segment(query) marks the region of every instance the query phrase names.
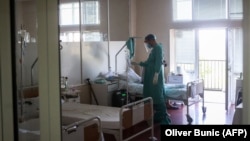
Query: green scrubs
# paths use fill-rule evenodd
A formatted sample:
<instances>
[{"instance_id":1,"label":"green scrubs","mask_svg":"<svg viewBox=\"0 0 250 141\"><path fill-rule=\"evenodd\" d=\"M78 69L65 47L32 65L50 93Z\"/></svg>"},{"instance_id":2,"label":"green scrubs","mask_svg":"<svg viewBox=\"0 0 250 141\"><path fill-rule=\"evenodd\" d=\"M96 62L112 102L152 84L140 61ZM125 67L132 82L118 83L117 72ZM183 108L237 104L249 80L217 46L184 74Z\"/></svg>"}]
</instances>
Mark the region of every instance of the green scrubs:
<instances>
[{"instance_id":1,"label":"green scrubs","mask_svg":"<svg viewBox=\"0 0 250 141\"><path fill-rule=\"evenodd\" d=\"M170 124L171 122L166 110L166 105L164 95L164 77L163 73L162 64L163 58L162 49L161 45L157 44L157 45L153 47L149 55L148 59L144 62L140 62L140 66L142 66L144 67L143 86L143 95L145 98L148 97L152 97L154 105L154 112L155 110L154 118L155 122L159 122L162 124ZM157 73L159 74L158 78L158 82L157 84L153 84L153 78L155 73Z\"/></svg>"}]
</instances>

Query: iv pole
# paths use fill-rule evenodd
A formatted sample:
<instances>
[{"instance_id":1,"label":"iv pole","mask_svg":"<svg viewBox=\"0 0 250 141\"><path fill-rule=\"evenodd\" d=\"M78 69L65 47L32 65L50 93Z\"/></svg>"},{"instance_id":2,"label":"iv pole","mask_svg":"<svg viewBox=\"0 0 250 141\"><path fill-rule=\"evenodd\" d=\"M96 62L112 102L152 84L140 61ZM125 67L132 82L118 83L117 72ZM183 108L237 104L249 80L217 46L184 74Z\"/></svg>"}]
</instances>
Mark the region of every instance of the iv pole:
<instances>
[{"instance_id":1,"label":"iv pole","mask_svg":"<svg viewBox=\"0 0 250 141\"><path fill-rule=\"evenodd\" d=\"M23 89L22 91L23 87L23 64L24 60L23 59L24 49L26 42L28 34L26 31L26 30L23 29L23 25L21 25L21 28L19 32L17 33L19 34L21 38L21 43L20 41L21 46L20 57L19 61L20 65L20 83L19 96L21 104L21 105L20 109L21 107L20 113L22 121L23 119Z\"/></svg>"},{"instance_id":2,"label":"iv pole","mask_svg":"<svg viewBox=\"0 0 250 141\"><path fill-rule=\"evenodd\" d=\"M117 57L120 53L125 47L128 47L128 43L132 43L128 41L132 41L133 51L134 53L134 48L135 38L140 38L138 37L130 37L117 53L116 52L115 59L115 71L116 75L118 74L117 69ZM129 50L126 55L127 56L126 59L127 64L126 67L126 74L127 72L126 79L127 86L126 91L127 93L126 104L128 104L128 99L129 101L128 96L128 71L130 64L131 54L129 54L131 50L129 49L127 50Z\"/></svg>"}]
</instances>

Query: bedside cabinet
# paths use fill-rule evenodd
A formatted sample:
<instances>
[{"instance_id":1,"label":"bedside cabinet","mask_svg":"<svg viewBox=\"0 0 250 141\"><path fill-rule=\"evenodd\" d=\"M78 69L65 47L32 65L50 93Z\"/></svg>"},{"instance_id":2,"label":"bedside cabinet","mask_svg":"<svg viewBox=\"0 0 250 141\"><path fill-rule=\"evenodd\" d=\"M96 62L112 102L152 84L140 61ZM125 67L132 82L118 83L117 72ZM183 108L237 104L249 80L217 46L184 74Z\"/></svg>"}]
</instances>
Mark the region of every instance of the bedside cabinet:
<instances>
[{"instance_id":1,"label":"bedside cabinet","mask_svg":"<svg viewBox=\"0 0 250 141\"><path fill-rule=\"evenodd\" d=\"M169 75L167 79L167 83L174 84L182 84L183 82L183 76L177 75Z\"/></svg>"},{"instance_id":2,"label":"bedside cabinet","mask_svg":"<svg viewBox=\"0 0 250 141\"><path fill-rule=\"evenodd\" d=\"M99 105L108 106L112 106L112 95L118 88L118 82L116 81L114 82L107 82L103 84L92 83L92 87L94 92L96 96L97 102L98 100ZM91 100L92 104L96 104L95 100L92 94L91 96Z\"/></svg>"}]
</instances>

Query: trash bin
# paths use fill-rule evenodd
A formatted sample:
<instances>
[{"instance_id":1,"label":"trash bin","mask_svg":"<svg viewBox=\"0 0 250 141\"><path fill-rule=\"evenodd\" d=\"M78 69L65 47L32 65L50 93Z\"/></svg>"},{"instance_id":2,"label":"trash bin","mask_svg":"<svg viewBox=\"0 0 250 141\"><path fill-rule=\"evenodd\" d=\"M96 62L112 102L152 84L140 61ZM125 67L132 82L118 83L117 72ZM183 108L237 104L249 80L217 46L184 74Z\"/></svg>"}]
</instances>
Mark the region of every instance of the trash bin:
<instances>
[{"instance_id":1,"label":"trash bin","mask_svg":"<svg viewBox=\"0 0 250 141\"><path fill-rule=\"evenodd\" d=\"M127 101L127 93L125 89L120 89L122 90L118 90L114 91L113 95L112 96L112 106L115 107L123 107L121 106L126 105Z\"/></svg>"}]
</instances>

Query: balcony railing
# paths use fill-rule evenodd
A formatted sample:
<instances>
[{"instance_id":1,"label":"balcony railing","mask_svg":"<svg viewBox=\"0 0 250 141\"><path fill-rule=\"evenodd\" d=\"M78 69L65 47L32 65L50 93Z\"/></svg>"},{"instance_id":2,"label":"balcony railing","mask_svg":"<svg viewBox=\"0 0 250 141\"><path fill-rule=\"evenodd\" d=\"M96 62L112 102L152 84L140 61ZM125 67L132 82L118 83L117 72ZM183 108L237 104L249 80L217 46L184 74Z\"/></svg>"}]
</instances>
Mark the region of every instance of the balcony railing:
<instances>
[{"instance_id":1,"label":"balcony railing","mask_svg":"<svg viewBox=\"0 0 250 141\"><path fill-rule=\"evenodd\" d=\"M204 88L207 90L223 90L225 87L225 81L226 73L225 64L226 66L225 60L199 60L199 78L204 79ZM177 66L180 66L183 70L188 71L194 71L194 64L177 64Z\"/></svg>"}]
</instances>

